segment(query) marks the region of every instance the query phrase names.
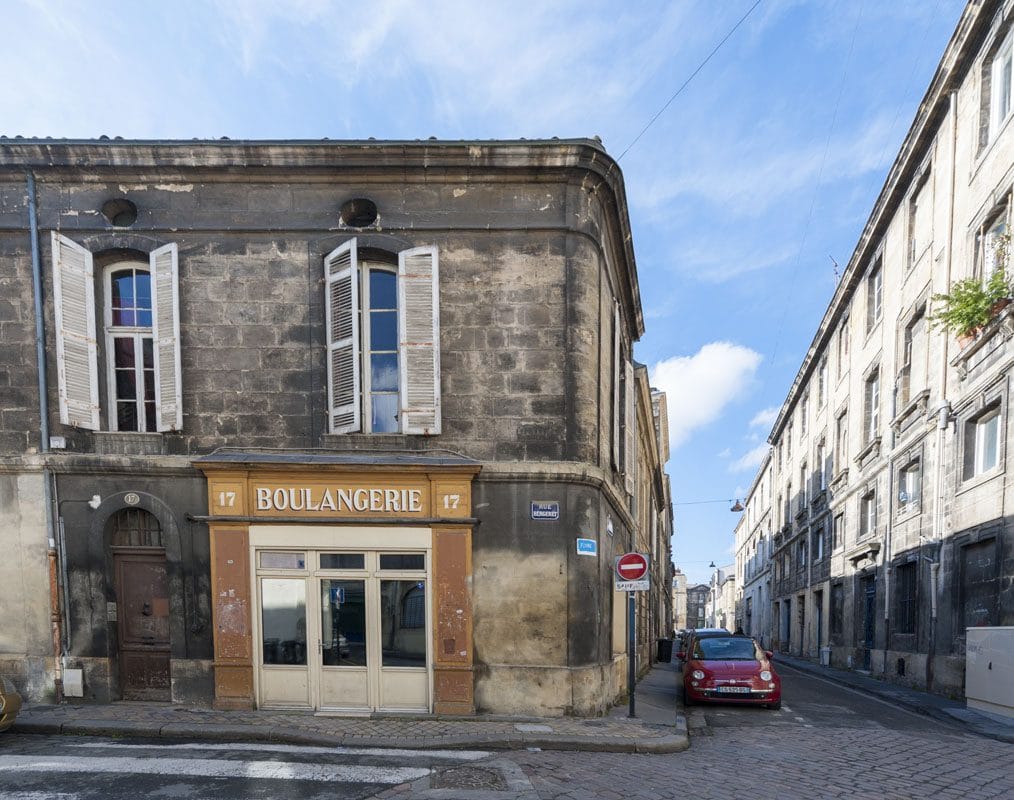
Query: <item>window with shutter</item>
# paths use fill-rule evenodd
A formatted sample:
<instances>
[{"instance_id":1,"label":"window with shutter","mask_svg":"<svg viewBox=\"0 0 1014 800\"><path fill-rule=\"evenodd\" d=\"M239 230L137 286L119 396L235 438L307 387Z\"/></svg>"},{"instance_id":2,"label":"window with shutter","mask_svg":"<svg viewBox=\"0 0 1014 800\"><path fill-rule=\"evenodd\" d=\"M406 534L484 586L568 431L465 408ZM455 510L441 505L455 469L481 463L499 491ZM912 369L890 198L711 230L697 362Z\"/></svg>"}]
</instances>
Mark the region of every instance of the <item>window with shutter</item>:
<instances>
[{"instance_id":1,"label":"window with shutter","mask_svg":"<svg viewBox=\"0 0 1014 800\"><path fill-rule=\"evenodd\" d=\"M153 355L154 398L155 406L155 431L178 430L182 428L182 395L179 318L178 275L178 258L177 245L173 243L154 250L149 257L151 281L151 291Z\"/></svg>"},{"instance_id":2,"label":"window with shutter","mask_svg":"<svg viewBox=\"0 0 1014 800\"><path fill-rule=\"evenodd\" d=\"M359 342L359 275L356 240L352 239L335 249L325 258L327 359L329 427L331 434L359 431L361 424Z\"/></svg>"},{"instance_id":3,"label":"window with shutter","mask_svg":"<svg viewBox=\"0 0 1014 800\"><path fill-rule=\"evenodd\" d=\"M51 237L52 253L59 401L61 423L93 430L99 430L99 409L95 301L92 254L66 237L53 232Z\"/></svg>"},{"instance_id":4,"label":"window with shutter","mask_svg":"<svg viewBox=\"0 0 1014 800\"><path fill-rule=\"evenodd\" d=\"M406 250L399 254L398 287L401 310L399 317L399 342L401 389L401 431L408 434L439 434L441 429L440 398L439 325L439 279L437 250L431 246Z\"/></svg>"},{"instance_id":5,"label":"window with shutter","mask_svg":"<svg viewBox=\"0 0 1014 800\"><path fill-rule=\"evenodd\" d=\"M179 325L178 270L177 244L169 244L152 251L148 261L119 261L104 267L102 305L107 395L105 399L109 431L146 432L175 430L182 427L182 393ZM96 303L92 254L71 240L54 232L52 236L58 371L61 406L61 422L95 430L101 428L97 348Z\"/></svg>"},{"instance_id":6,"label":"window with shutter","mask_svg":"<svg viewBox=\"0 0 1014 800\"><path fill-rule=\"evenodd\" d=\"M434 247L413 248L397 254L397 268L380 254L361 261L354 238L333 251L325 258L330 433L369 432L431 435L440 433L439 286L438 254Z\"/></svg>"}]
</instances>

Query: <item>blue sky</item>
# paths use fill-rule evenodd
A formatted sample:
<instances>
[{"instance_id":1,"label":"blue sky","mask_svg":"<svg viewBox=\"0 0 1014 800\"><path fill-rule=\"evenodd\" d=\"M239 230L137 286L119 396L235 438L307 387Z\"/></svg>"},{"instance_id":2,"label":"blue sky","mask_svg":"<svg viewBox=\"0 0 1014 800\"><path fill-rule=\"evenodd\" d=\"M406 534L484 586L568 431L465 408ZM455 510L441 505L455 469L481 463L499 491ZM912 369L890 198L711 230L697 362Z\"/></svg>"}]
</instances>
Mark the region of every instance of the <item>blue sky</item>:
<instances>
[{"instance_id":1,"label":"blue sky","mask_svg":"<svg viewBox=\"0 0 1014 800\"><path fill-rule=\"evenodd\" d=\"M765 0L622 160L647 330L634 355L651 369L654 385L669 392L672 450L669 467L676 503L742 497L751 481L768 432L834 288L833 259L844 266L965 3L956 0ZM8 36L0 56L5 81L0 89L0 132L10 136L165 138L526 138L598 136L617 157L752 4L753 0L611 3L580 0L553 2L371 2L358 7L319 0L125 3L0 0ZM736 517L724 503L677 506L674 558L694 582L707 580L709 562L730 563Z\"/></svg>"}]
</instances>

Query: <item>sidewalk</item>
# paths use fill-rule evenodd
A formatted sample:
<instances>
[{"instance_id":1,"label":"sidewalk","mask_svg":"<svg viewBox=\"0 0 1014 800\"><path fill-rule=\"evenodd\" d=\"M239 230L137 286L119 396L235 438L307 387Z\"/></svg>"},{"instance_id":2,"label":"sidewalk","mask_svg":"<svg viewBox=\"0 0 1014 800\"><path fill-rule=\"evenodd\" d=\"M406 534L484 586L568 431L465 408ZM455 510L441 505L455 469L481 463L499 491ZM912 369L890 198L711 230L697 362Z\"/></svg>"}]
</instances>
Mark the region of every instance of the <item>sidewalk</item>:
<instances>
[{"instance_id":1,"label":"sidewalk","mask_svg":"<svg viewBox=\"0 0 1014 800\"><path fill-rule=\"evenodd\" d=\"M531 748L609 752L674 753L689 748L685 718L676 712L674 665L658 663L638 685L635 693L636 719L627 719L627 704L617 707L605 718L436 717L432 716L335 717L295 711L224 711L159 703L118 702L107 705L37 705L23 708L12 731L17 733L125 736L241 741L260 741L336 747L375 747L417 749L516 749Z\"/></svg>"},{"instance_id":2,"label":"sidewalk","mask_svg":"<svg viewBox=\"0 0 1014 800\"><path fill-rule=\"evenodd\" d=\"M996 715L984 713L966 707L964 703L926 692L902 686L854 671L821 666L810 661L776 652L774 659L776 665L783 665L851 688L913 711L950 723L958 722L964 725L970 732L1009 743L1014 743L1014 721Z\"/></svg>"}]
</instances>

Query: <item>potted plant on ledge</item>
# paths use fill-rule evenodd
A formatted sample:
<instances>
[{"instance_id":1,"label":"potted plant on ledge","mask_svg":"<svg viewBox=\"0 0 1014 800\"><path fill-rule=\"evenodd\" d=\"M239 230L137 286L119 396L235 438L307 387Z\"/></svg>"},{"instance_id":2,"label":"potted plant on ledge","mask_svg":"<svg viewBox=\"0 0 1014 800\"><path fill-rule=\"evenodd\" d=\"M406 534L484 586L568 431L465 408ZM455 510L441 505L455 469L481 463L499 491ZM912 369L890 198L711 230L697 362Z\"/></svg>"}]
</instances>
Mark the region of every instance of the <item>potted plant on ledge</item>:
<instances>
[{"instance_id":1,"label":"potted plant on ledge","mask_svg":"<svg viewBox=\"0 0 1014 800\"><path fill-rule=\"evenodd\" d=\"M976 337L984 326L1010 302L1010 289L1007 283L1005 271L998 267L986 281L970 278L955 282L948 293L934 294L933 301L940 304L930 318L933 325L956 333L959 344L963 347Z\"/></svg>"}]
</instances>

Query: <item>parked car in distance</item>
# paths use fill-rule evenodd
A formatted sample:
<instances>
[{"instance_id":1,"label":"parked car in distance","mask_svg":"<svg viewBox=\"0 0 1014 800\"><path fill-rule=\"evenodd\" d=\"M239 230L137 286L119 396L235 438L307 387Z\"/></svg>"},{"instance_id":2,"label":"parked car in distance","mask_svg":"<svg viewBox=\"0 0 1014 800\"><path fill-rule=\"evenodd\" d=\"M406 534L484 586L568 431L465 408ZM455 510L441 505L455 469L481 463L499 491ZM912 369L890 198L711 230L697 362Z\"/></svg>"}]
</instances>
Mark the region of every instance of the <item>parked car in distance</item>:
<instances>
[{"instance_id":1,"label":"parked car in distance","mask_svg":"<svg viewBox=\"0 0 1014 800\"><path fill-rule=\"evenodd\" d=\"M683 652L690 652L694 641L698 638L704 638L718 636L728 636L732 635L730 631L724 628L701 628L688 630L682 640L680 648L681 652L677 654L680 659L684 659Z\"/></svg>"},{"instance_id":2,"label":"parked car in distance","mask_svg":"<svg viewBox=\"0 0 1014 800\"><path fill-rule=\"evenodd\" d=\"M12 684L6 678L0 677L0 732L4 731L13 726L18 713L22 705L22 701L21 697Z\"/></svg>"},{"instance_id":3,"label":"parked car in distance","mask_svg":"<svg viewBox=\"0 0 1014 800\"><path fill-rule=\"evenodd\" d=\"M697 637L691 642L691 650L678 654L685 661L683 668L684 701L687 706L702 702L725 702L760 705L777 710L781 705L781 683L771 661L772 653L763 650L752 638L746 636L726 635Z\"/></svg>"}]
</instances>

